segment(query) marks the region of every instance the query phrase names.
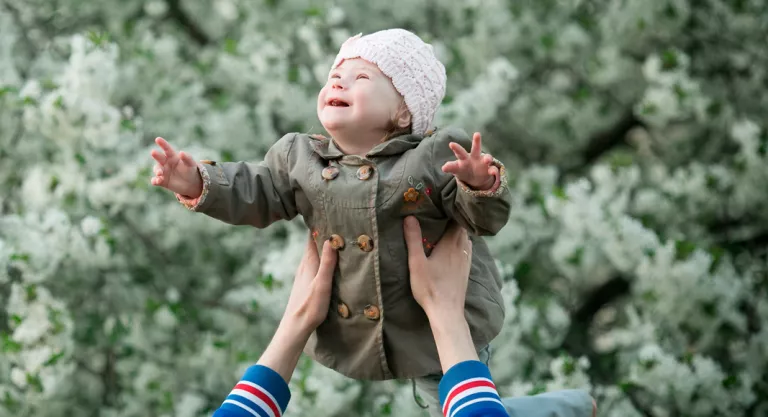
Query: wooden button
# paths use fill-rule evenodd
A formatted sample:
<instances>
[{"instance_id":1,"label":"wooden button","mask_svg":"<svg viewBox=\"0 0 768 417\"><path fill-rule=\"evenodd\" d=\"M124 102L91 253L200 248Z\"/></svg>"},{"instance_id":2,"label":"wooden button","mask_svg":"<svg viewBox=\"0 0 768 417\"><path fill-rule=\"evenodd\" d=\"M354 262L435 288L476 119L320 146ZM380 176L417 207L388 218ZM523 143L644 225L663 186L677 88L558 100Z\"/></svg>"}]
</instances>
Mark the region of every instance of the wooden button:
<instances>
[{"instance_id":1,"label":"wooden button","mask_svg":"<svg viewBox=\"0 0 768 417\"><path fill-rule=\"evenodd\" d=\"M336 234L332 234L329 240L333 249L338 250L344 248L344 241L342 237Z\"/></svg>"},{"instance_id":2,"label":"wooden button","mask_svg":"<svg viewBox=\"0 0 768 417\"><path fill-rule=\"evenodd\" d=\"M337 312L341 318L348 318L349 316L349 309L347 305L342 302L339 302L337 306Z\"/></svg>"},{"instance_id":3,"label":"wooden button","mask_svg":"<svg viewBox=\"0 0 768 417\"><path fill-rule=\"evenodd\" d=\"M373 239L366 235L360 235L357 240L357 244L362 251L366 252L370 252L373 248Z\"/></svg>"},{"instance_id":4,"label":"wooden button","mask_svg":"<svg viewBox=\"0 0 768 417\"><path fill-rule=\"evenodd\" d=\"M335 179L338 175L340 170L336 167L334 166L330 166L325 168L322 170L322 177L326 180L331 180Z\"/></svg>"},{"instance_id":5,"label":"wooden button","mask_svg":"<svg viewBox=\"0 0 768 417\"><path fill-rule=\"evenodd\" d=\"M378 307L373 305L367 305L364 310L364 314L368 319L373 320L378 320L380 317L380 312Z\"/></svg>"},{"instance_id":6,"label":"wooden button","mask_svg":"<svg viewBox=\"0 0 768 417\"><path fill-rule=\"evenodd\" d=\"M373 168L367 165L365 165L360 167L357 171L357 178L364 181L364 180L368 180L371 176L373 169Z\"/></svg>"}]
</instances>

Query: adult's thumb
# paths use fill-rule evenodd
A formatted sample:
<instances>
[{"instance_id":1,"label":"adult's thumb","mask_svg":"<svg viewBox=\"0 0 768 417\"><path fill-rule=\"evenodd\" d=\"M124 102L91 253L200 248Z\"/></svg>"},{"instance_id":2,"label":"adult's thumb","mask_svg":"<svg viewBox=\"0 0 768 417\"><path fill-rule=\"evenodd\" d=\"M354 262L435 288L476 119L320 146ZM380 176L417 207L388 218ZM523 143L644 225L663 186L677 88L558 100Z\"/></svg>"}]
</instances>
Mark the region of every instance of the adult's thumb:
<instances>
[{"instance_id":1,"label":"adult's thumb","mask_svg":"<svg viewBox=\"0 0 768 417\"><path fill-rule=\"evenodd\" d=\"M331 246L330 241L324 241L319 267L316 276L322 286L330 288L338 258L338 254Z\"/></svg>"},{"instance_id":2,"label":"adult's thumb","mask_svg":"<svg viewBox=\"0 0 768 417\"><path fill-rule=\"evenodd\" d=\"M403 226L404 228L404 235L408 253L408 259L411 261L425 258L422 242L422 235L419 222L414 216L409 216L405 218Z\"/></svg>"}]
</instances>

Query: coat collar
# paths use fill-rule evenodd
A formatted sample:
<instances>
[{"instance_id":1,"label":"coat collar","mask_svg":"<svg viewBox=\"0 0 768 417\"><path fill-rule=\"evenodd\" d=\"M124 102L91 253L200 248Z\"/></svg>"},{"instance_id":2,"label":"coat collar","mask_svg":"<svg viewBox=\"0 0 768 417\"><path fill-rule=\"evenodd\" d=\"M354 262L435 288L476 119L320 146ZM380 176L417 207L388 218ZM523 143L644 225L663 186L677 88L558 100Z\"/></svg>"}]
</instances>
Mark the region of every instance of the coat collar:
<instances>
[{"instance_id":1,"label":"coat collar","mask_svg":"<svg viewBox=\"0 0 768 417\"><path fill-rule=\"evenodd\" d=\"M406 134L388 140L378 145L369 151L364 157L396 156L403 153L418 146L424 138L423 136L411 134ZM339 148L333 140L320 135L310 135L311 140L310 143L316 153L321 157L325 159L338 159L346 156Z\"/></svg>"}]
</instances>

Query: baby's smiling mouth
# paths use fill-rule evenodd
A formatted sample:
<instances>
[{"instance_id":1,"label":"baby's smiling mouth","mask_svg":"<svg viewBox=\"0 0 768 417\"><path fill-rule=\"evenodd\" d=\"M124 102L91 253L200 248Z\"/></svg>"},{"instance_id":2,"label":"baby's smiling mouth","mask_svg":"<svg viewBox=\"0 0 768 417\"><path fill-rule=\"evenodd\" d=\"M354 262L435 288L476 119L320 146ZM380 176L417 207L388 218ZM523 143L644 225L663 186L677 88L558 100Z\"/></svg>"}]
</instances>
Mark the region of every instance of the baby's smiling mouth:
<instances>
[{"instance_id":1,"label":"baby's smiling mouth","mask_svg":"<svg viewBox=\"0 0 768 417\"><path fill-rule=\"evenodd\" d=\"M328 107L329 106L334 107L349 107L348 103L342 100L338 99L332 99L327 102Z\"/></svg>"}]
</instances>

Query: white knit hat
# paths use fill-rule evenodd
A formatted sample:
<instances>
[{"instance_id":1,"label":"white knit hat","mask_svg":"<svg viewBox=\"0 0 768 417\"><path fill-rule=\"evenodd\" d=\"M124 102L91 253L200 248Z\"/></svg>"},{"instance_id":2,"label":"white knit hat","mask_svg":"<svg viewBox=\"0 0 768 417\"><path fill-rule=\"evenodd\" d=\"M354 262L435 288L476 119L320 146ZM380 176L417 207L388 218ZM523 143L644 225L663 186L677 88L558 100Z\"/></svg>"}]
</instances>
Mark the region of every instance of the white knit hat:
<instances>
[{"instance_id":1,"label":"white knit hat","mask_svg":"<svg viewBox=\"0 0 768 417\"><path fill-rule=\"evenodd\" d=\"M336 69L345 59L361 58L378 66L381 71L392 80L394 87L404 98L405 103L412 116L412 133L422 135L431 129L435 114L445 94L446 86L446 74L444 66L437 58L431 45L424 42L416 35L404 29L389 29L362 36L358 34L343 43L331 69Z\"/></svg>"}]
</instances>

